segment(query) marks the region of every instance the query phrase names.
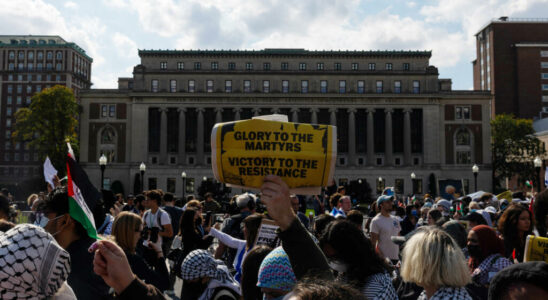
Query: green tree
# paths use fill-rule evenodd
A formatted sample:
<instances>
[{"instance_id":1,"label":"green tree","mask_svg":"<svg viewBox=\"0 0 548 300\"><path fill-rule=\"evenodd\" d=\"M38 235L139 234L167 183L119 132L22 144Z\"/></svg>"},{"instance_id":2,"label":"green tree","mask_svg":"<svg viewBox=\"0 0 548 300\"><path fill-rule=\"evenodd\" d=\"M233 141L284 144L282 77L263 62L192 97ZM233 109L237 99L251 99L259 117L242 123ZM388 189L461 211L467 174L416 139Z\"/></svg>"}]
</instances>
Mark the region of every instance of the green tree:
<instances>
[{"instance_id":1,"label":"green tree","mask_svg":"<svg viewBox=\"0 0 548 300\"><path fill-rule=\"evenodd\" d=\"M39 154L40 160L44 160L48 156L59 173L60 176L64 176L66 167L65 164L67 152L67 148L66 141L70 142L75 152L78 152L78 145L76 128L78 124L77 117L79 111L79 107L76 101L72 90L64 86L57 85L51 88L45 89L41 92L34 95L28 108L22 108L17 111L15 115L16 121L15 126L15 130L12 135L13 139L21 142L25 142Z\"/></svg>"},{"instance_id":2,"label":"green tree","mask_svg":"<svg viewBox=\"0 0 548 300\"><path fill-rule=\"evenodd\" d=\"M538 176L533 165L533 161L536 156L543 158L546 152L543 144L539 139L534 136L534 132L531 119L520 119L508 114L502 114L497 116L491 122L492 137L493 167L494 174L493 176L494 190L498 190L498 188L505 179L517 176L518 182L523 183L529 179L534 179Z\"/></svg>"}]
</instances>

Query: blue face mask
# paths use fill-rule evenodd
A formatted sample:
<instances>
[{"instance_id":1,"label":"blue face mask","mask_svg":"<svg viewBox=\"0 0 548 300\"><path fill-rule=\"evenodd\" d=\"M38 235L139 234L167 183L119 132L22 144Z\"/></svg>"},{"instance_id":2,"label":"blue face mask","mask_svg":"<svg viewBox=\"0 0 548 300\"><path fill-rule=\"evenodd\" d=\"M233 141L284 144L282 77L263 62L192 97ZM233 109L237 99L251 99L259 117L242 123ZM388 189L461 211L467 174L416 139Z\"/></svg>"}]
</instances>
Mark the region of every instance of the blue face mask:
<instances>
[{"instance_id":1,"label":"blue face mask","mask_svg":"<svg viewBox=\"0 0 548 300\"><path fill-rule=\"evenodd\" d=\"M50 220L43 214L39 214L41 215L38 215L36 220L35 221L34 225L38 226L42 228L45 228L49 222L58 219L64 215L62 215L58 216L51 220Z\"/></svg>"}]
</instances>

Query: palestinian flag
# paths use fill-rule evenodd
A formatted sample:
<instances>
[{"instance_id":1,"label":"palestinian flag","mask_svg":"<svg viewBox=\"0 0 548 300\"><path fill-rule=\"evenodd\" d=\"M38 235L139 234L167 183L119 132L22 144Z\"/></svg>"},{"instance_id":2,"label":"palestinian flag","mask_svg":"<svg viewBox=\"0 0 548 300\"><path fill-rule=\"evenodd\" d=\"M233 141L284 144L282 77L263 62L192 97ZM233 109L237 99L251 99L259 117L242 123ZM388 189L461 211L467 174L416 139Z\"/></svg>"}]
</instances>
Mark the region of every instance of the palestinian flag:
<instances>
[{"instance_id":1,"label":"palestinian flag","mask_svg":"<svg viewBox=\"0 0 548 300\"><path fill-rule=\"evenodd\" d=\"M526 186L532 188L533 186L533 184L531 180L529 180L525 182Z\"/></svg>"},{"instance_id":2,"label":"palestinian flag","mask_svg":"<svg viewBox=\"0 0 548 300\"><path fill-rule=\"evenodd\" d=\"M91 211L101 198L101 194L97 190L91 183L87 175L76 161L71 145L67 143L69 151L67 158L67 188L69 200L69 212L70 216L81 224L87 232L89 237L96 239L98 239L93 215Z\"/></svg>"}]
</instances>

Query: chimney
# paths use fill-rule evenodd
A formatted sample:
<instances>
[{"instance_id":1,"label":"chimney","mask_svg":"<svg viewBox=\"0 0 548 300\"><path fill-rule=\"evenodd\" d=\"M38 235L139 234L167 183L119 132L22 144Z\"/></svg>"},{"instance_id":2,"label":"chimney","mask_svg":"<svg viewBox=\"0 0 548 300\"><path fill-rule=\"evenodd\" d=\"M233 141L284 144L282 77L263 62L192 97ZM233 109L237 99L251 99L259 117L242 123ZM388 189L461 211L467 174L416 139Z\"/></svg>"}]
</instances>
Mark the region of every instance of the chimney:
<instances>
[{"instance_id":1,"label":"chimney","mask_svg":"<svg viewBox=\"0 0 548 300\"><path fill-rule=\"evenodd\" d=\"M503 21L508 21L508 16L501 16L499 19L499 20L505 22Z\"/></svg>"}]
</instances>

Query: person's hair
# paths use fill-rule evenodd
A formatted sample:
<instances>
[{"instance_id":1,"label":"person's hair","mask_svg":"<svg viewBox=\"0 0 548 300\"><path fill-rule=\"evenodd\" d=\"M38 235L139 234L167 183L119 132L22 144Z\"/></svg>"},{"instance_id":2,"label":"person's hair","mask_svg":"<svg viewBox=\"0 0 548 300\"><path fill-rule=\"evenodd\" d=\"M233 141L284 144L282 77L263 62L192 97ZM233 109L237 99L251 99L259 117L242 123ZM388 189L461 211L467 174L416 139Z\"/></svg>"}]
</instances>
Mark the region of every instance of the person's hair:
<instances>
[{"instance_id":1,"label":"person's hair","mask_svg":"<svg viewBox=\"0 0 548 300\"><path fill-rule=\"evenodd\" d=\"M141 194L139 194L135 196L134 204L135 202L135 204L140 203L145 200L145 196Z\"/></svg>"},{"instance_id":2,"label":"person's hair","mask_svg":"<svg viewBox=\"0 0 548 300\"><path fill-rule=\"evenodd\" d=\"M13 223L6 220L0 219L0 233L5 232L6 232L16 226L17 225Z\"/></svg>"},{"instance_id":3,"label":"person's hair","mask_svg":"<svg viewBox=\"0 0 548 300\"><path fill-rule=\"evenodd\" d=\"M363 231L359 229L352 223L346 220L336 220L328 225L320 239L320 247L323 249L326 245L330 245L334 249L336 253L334 258L342 261L348 265L348 269L345 274L351 283L357 288L362 288L367 278L371 275L391 270L390 268L380 256L376 253L373 245L369 239L364 235Z\"/></svg>"},{"instance_id":4,"label":"person's hair","mask_svg":"<svg viewBox=\"0 0 548 300\"><path fill-rule=\"evenodd\" d=\"M32 199L38 199L38 195L34 193L30 195L29 196L27 199L27 205L30 207L28 208L32 207L34 201L37 201Z\"/></svg>"},{"instance_id":5,"label":"person's hair","mask_svg":"<svg viewBox=\"0 0 548 300\"><path fill-rule=\"evenodd\" d=\"M115 239L116 243L125 251L131 253L135 253L135 232L139 231L140 227L143 223L143 222L140 216L134 213L126 211L122 211L114 220L112 226L112 235Z\"/></svg>"},{"instance_id":6,"label":"person's hair","mask_svg":"<svg viewBox=\"0 0 548 300\"><path fill-rule=\"evenodd\" d=\"M0 193L6 196L6 198L9 194L9 190L6 188L2 188L0 191Z\"/></svg>"},{"instance_id":7,"label":"person's hair","mask_svg":"<svg viewBox=\"0 0 548 300\"><path fill-rule=\"evenodd\" d=\"M212 199L214 195L212 194L214 193L208 192L206 194L205 192L204 199L205 200L209 198L210 196Z\"/></svg>"},{"instance_id":8,"label":"person's hair","mask_svg":"<svg viewBox=\"0 0 548 300\"><path fill-rule=\"evenodd\" d=\"M482 202L486 202L491 199L493 198L493 194L489 193L487 193L483 194L480 198L481 203Z\"/></svg>"},{"instance_id":9,"label":"person's hair","mask_svg":"<svg viewBox=\"0 0 548 300\"><path fill-rule=\"evenodd\" d=\"M261 263L266 256L272 251L271 247L264 245L259 245L250 250L246 256L242 263L242 267L241 286L242 296L244 300L251 300L262 299L263 297L261 290L261 288L257 287L258 275Z\"/></svg>"},{"instance_id":10,"label":"person's hair","mask_svg":"<svg viewBox=\"0 0 548 300\"><path fill-rule=\"evenodd\" d=\"M512 195L512 199L516 199L515 198L522 200L525 200L525 196L523 192L521 191L516 191L518 192L513 192Z\"/></svg>"},{"instance_id":11,"label":"person's hair","mask_svg":"<svg viewBox=\"0 0 548 300\"><path fill-rule=\"evenodd\" d=\"M185 198L185 203L187 203L195 199L195 195L191 194L192 195L187 195Z\"/></svg>"},{"instance_id":12,"label":"person's hair","mask_svg":"<svg viewBox=\"0 0 548 300\"><path fill-rule=\"evenodd\" d=\"M260 225L264 216L260 214L255 213L246 217L242 222L245 227L247 230L248 235L246 241L246 246L250 249L252 248L253 244L254 243L257 236Z\"/></svg>"},{"instance_id":13,"label":"person's hair","mask_svg":"<svg viewBox=\"0 0 548 300\"><path fill-rule=\"evenodd\" d=\"M2 195L0 195L0 211L3 212L8 218L10 211L10 202L8 198Z\"/></svg>"},{"instance_id":14,"label":"person's hair","mask_svg":"<svg viewBox=\"0 0 548 300\"><path fill-rule=\"evenodd\" d=\"M192 207L187 207L187 208L183 213L181 218L180 227L180 231L179 233L184 236L185 234L189 234L191 232L196 232L196 227L194 219L195 215L198 213L196 209Z\"/></svg>"},{"instance_id":15,"label":"person's hair","mask_svg":"<svg viewBox=\"0 0 548 300\"><path fill-rule=\"evenodd\" d=\"M470 202L468 206L469 210L476 209L480 209L479 203L475 201L470 201Z\"/></svg>"},{"instance_id":16,"label":"person's hair","mask_svg":"<svg viewBox=\"0 0 548 300\"><path fill-rule=\"evenodd\" d=\"M342 191L346 190L346 187L344 186L338 186L337 189L337 193L341 193Z\"/></svg>"},{"instance_id":17,"label":"person's hair","mask_svg":"<svg viewBox=\"0 0 548 300\"><path fill-rule=\"evenodd\" d=\"M548 214L548 189L544 189L540 194L538 194L533 204L533 208L535 220L539 235L546 238L548 229L546 227L546 217Z\"/></svg>"},{"instance_id":18,"label":"person's hair","mask_svg":"<svg viewBox=\"0 0 548 300\"><path fill-rule=\"evenodd\" d=\"M314 233L317 238L320 238L328 224L331 222L335 220L335 219L332 215L328 214L322 214L315 218L314 227Z\"/></svg>"},{"instance_id":19,"label":"person's hair","mask_svg":"<svg viewBox=\"0 0 548 300\"><path fill-rule=\"evenodd\" d=\"M430 208L428 207L422 207L420 210L420 217L424 218L423 219L423 220L427 217L428 213L430 210Z\"/></svg>"},{"instance_id":20,"label":"person's hair","mask_svg":"<svg viewBox=\"0 0 548 300\"><path fill-rule=\"evenodd\" d=\"M457 244L461 249L465 247L466 247L467 241L467 233L465 227L457 221L453 220L448 222L447 222L442 226L443 230L449 234L455 241Z\"/></svg>"},{"instance_id":21,"label":"person's hair","mask_svg":"<svg viewBox=\"0 0 548 300\"><path fill-rule=\"evenodd\" d=\"M51 212L58 216L69 213L69 201L67 191L65 186L59 186L52 190L48 195L38 210L47 213ZM87 232L80 222L73 219L75 226L75 232L78 237L82 238L87 236ZM99 223L97 219L94 213L95 224Z\"/></svg>"},{"instance_id":22,"label":"person's hair","mask_svg":"<svg viewBox=\"0 0 548 300\"><path fill-rule=\"evenodd\" d=\"M332 194L329 201L332 208L334 208L338 206L340 198L342 197L342 195L338 193Z\"/></svg>"},{"instance_id":23,"label":"person's hair","mask_svg":"<svg viewBox=\"0 0 548 300\"><path fill-rule=\"evenodd\" d=\"M330 280L331 281L315 278L305 278L296 284L292 291L292 296L300 300L337 300L360 299L366 299L366 297L358 290L349 285L342 282Z\"/></svg>"},{"instance_id":24,"label":"person's hair","mask_svg":"<svg viewBox=\"0 0 548 300\"><path fill-rule=\"evenodd\" d=\"M188 202L187 201L186 207L189 208L194 208L198 210L198 209L202 208L202 206L200 202L201 201L196 200L192 200Z\"/></svg>"},{"instance_id":25,"label":"person's hair","mask_svg":"<svg viewBox=\"0 0 548 300\"><path fill-rule=\"evenodd\" d=\"M503 256L505 254L504 247L502 240L498 237L495 231L490 227L486 225L479 225L472 228L471 231L474 231L477 237L479 248L481 249L481 253L479 253L480 257L474 257L470 256L469 261L469 266L471 271L478 267L482 262L486 258L493 254L499 254Z\"/></svg>"},{"instance_id":26,"label":"person's hair","mask_svg":"<svg viewBox=\"0 0 548 300\"><path fill-rule=\"evenodd\" d=\"M436 209L430 209L430 211L428 213L428 218L432 218L436 223L441 219L442 215L440 211Z\"/></svg>"},{"instance_id":27,"label":"person's hair","mask_svg":"<svg viewBox=\"0 0 548 300\"><path fill-rule=\"evenodd\" d=\"M161 194L158 190L153 190L148 192L147 192L146 196L152 200L156 201L157 205L160 206L161 204L162 195Z\"/></svg>"},{"instance_id":28,"label":"person's hair","mask_svg":"<svg viewBox=\"0 0 548 300\"><path fill-rule=\"evenodd\" d=\"M432 226L426 226L415 233L406 243L402 253L402 258L401 275L403 280L407 282L412 282L422 287L429 286L435 286L462 287L471 282L470 274L466 264L464 254L456 243L447 233L440 229Z\"/></svg>"},{"instance_id":29,"label":"person's hair","mask_svg":"<svg viewBox=\"0 0 548 300\"><path fill-rule=\"evenodd\" d=\"M485 218L480 214L476 212L471 212L466 218L468 221L476 223L476 225L487 225L487 222Z\"/></svg>"},{"instance_id":30,"label":"person's hair","mask_svg":"<svg viewBox=\"0 0 548 300\"><path fill-rule=\"evenodd\" d=\"M174 198L174 195L173 194L168 192L163 195L163 200L166 202L173 202Z\"/></svg>"},{"instance_id":31,"label":"person's hair","mask_svg":"<svg viewBox=\"0 0 548 300\"><path fill-rule=\"evenodd\" d=\"M530 227L528 231L523 235L525 240L527 235L532 234L532 229L534 226L534 221L527 207L523 205L519 204L511 204L504 212L498 221L498 229L504 238L504 244L507 246L511 245L514 247L521 247L522 242L519 237L517 226L521 213L525 211L528 213L530 221Z\"/></svg>"},{"instance_id":32,"label":"person's hair","mask_svg":"<svg viewBox=\"0 0 548 300\"><path fill-rule=\"evenodd\" d=\"M123 201L124 198L122 193L118 193L116 194L115 195L115 196L117 200L120 198L122 198Z\"/></svg>"},{"instance_id":33,"label":"person's hair","mask_svg":"<svg viewBox=\"0 0 548 300\"><path fill-rule=\"evenodd\" d=\"M358 226L360 227L358 228L362 228L363 224L363 219L364 219L363 215L360 211L356 210L350 210L347 215L347 220Z\"/></svg>"},{"instance_id":34,"label":"person's hair","mask_svg":"<svg viewBox=\"0 0 548 300\"><path fill-rule=\"evenodd\" d=\"M396 215L400 217L404 217L406 214L405 210L404 208L400 206L397 206L395 207Z\"/></svg>"}]
</instances>

